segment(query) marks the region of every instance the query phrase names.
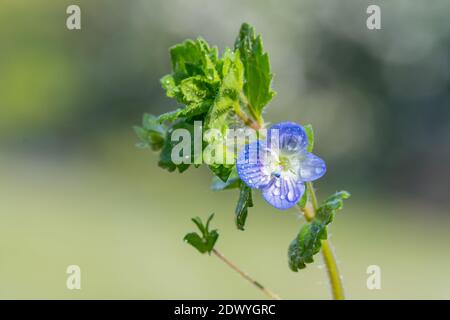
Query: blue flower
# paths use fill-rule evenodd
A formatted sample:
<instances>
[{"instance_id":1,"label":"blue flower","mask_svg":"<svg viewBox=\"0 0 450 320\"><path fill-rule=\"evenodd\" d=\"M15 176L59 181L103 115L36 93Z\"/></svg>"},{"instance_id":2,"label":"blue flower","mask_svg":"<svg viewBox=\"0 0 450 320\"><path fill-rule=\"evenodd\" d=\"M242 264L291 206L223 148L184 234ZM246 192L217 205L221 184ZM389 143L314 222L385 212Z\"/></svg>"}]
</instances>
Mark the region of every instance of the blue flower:
<instances>
[{"instance_id":1,"label":"blue flower","mask_svg":"<svg viewBox=\"0 0 450 320\"><path fill-rule=\"evenodd\" d=\"M248 144L242 149L238 155L236 166L239 177L245 184L252 188L260 189L265 200L277 209L284 210L292 207L299 201L305 191L305 182L316 180L324 175L326 171L326 165L324 161L306 150L308 143L307 136L303 127L293 122L282 122L271 127L268 132L266 141L259 141Z\"/></svg>"}]
</instances>

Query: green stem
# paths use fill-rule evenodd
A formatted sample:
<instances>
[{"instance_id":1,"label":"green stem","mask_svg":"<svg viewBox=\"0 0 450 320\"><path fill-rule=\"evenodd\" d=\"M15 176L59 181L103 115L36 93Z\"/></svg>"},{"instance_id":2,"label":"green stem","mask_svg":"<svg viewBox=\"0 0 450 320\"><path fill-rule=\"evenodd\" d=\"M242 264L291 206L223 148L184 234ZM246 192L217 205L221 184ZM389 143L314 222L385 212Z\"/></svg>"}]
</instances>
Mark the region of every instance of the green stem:
<instances>
[{"instance_id":1,"label":"green stem","mask_svg":"<svg viewBox=\"0 0 450 320\"><path fill-rule=\"evenodd\" d=\"M257 122L248 117L240 108L239 104L236 103L233 107L234 109L235 114L242 120L245 125L256 130L257 130L261 129L261 125Z\"/></svg>"},{"instance_id":2,"label":"green stem","mask_svg":"<svg viewBox=\"0 0 450 320\"><path fill-rule=\"evenodd\" d=\"M326 267L329 278L330 283L333 297L336 300L344 300L345 298L343 286L340 274L333 251L331 243L329 240L322 240L322 253ZM307 189L314 214L313 217L305 215L308 221L312 220L318 208L318 203L314 188L312 182L307 182Z\"/></svg>"},{"instance_id":3,"label":"green stem","mask_svg":"<svg viewBox=\"0 0 450 320\"><path fill-rule=\"evenodd\" d=\"M263 121L262 117L258 115L253 107L250 103L245 95L241 92L240 99L247 107L248 110L253 118L258 124L261 128L263 125Z\"/></svg>"},{"instance_id":4,"label":"green stem","mask_svg":"<svg viewBox=\"0 0 450 320\"><path fill-rule=\"evenodd\" d=\"M333 296L335 300L344 300L345 298L343 286L340 275L332 248L329 240L322 240L322 253L325 263L331 286Z\"/></svg>"}]
</instances>

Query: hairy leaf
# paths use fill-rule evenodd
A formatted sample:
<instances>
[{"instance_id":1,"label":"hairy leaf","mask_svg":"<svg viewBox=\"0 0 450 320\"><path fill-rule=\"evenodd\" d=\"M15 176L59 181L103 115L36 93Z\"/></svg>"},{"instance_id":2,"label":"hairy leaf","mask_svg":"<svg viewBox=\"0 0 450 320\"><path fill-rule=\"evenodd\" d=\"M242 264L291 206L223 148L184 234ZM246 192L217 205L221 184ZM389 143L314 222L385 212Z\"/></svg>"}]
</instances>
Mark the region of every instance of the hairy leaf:
<instances>
[{"instance_id":1,"label":"hairy leaf","mask_svg":"<svg viewBox=\"0 0 450 320\"><path fill-rule=\"evenodd\" d=\"M185 106L174 111L161 115L158 121L174 121L180 118L184 118L188 119L192 117L207 113L216 97L220 82L220 77L217 69L218 65L218 55L217 48L210 48L208 44L200 38L195 41L189 40L175 46L170 49L173 70L172 74L166 75L161 79L161 83L168 97L175 98L177 102Z\"/></svg>"},{"instance_id":2,"label":"hairy leaf","mask_svg":"<svg viewBox=\"0 0 450 320\"><path fill-rule=\"evenodd\" d=\"M196 104L192 104L188 106L181 108L177 109L177 110L162 114L157 118L160 123L166 122L164 121L172 122L180 118L184 118L189 120L195 117L206 113L210 109L211 103L210 101L204 101L206 102Z\"/></svg>"},{"instance_id":3,"label":"hairy leaf","mask_svg":"<svg viewBox=\"0 0 450 320\"><path fill-rule=\"evenodd\" d=\"M240 57L244 65L245 73L244 93L248 100L248 101L258 117L260 116L264 107L268 104L275 94L271 87L272 75L270 69L269 55L265 52L264 52L262 40L260 35L256 35L253 27L246 23L243 23L241 27L239 34L235 42L235 49L240 52Z\"/></svg>"},{"instance_id":4,"label":"hairy leaf","mask_svg":"<svg viewBox=\"0 0 450 320\"><path fill-rule=\"evenodd\" d=\"M296 272L300 269L305 268L307 263L313 263L313 256L319 252L321 247L321 241L327 238L327 230L326 226L321 223L317 221L313 221L304 225L296 238L291 243L288 250L289 264L292 271Z\"/></svg>"},{"instance_id":5,"label":"hairy leaf","mask_svg":"<svg viewBox=\"0 0 450 320\"><path fill-rule=\"evenodd\" d=\"M244 74L243 65L239 57L239 53L234 53L230 50L226 49L223 55L222 60L221 73L223 77L222 82L217 95L211 108L206 118L206 128L211 129L209 128L219 129L223 134L228 127L228 121L229 114L233 109L235 107L239 107L239 97L242 90L244 81L243 76Z\"/></svg>"},{"instance_id":6,"label":"hairy leaf","mask_svg":"<svg viewBox=\"0 0 450 320\"><path fill-rule=\"evenodd\" d=\"M219 80L219 76L216 69L216 65L218 58L218 51L216 47L211 48L205 40L199 38L195 41L187 40L180 44L174 46L170 49L170 53L175 84L177 84L186 78L198 75L205 76L208 80L213 81Z\"/></svg>"},{"instance_id":7,"label":"hairy leaf","mask_svg":"<svg viewBox=\"0 0 450 320\"><path fill-rule=\"evenodd\" d=\"M248 209L249 207L253 207L252 194L252 189L246 185L244 184L246 183L241 182L240 185L240 194L238 203L235 210L235 222L238 229L243 231L246 221L248 213Z\"/></svg>"},{"instance_id":8,"label":"hairy leaf","mask_svg":"<svg viewBox=\"0 0 450 320\"><path fill-rule=\"evenodd\" d=\"M340 191L331 196L317 209L316 216L314 220L303 225L298 235L291 243L288 250L288 257L289 267L295 272L306 267L306 264L311 263L314 261L313 257L321 250L321 241L327 239L327 226L332 222L336 212L343 208L343 200L349 198L350 194L345 191Z\"/></svg>"},{"instance_id":9,"label":"hairy leaf","mask_svg":"<svg viewBox=\"0 0 450 320\"><path fill-rule=\"evenodd\" d=\"M318 209L316 215L316 219L320 220L323 224L329 224L333 221L336 211L343 209L343 200L350 198L350 193L346 191L339 191L334 194L328 198L326 200Z\"/></svg>"}]
</instances>

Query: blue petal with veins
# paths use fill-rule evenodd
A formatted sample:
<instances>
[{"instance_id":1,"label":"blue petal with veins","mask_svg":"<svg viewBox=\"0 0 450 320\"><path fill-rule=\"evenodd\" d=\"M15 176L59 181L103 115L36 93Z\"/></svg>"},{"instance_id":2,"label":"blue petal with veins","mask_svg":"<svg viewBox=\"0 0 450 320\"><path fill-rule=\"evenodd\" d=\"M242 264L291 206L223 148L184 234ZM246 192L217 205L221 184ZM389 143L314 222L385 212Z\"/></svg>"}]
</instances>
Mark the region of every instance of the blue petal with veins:
<instances>
[{"instance_id":1,"label":"blue petal with veins","mask_svg":"<svg viewBox=\"0 0 450 320\"><path fill-rule=\"evenodd\" d=\"M267 169L267 161L263 161L265 156L263 151L266 150L265 144L259 141L245 146L240 152L237 158L236 166L238 175L243 182L248 186L252 188L260 188L265 186L270 183L271 173Z\"/></svg>"},{"instance_id":2,"label":"blue petal with veins","mask_svg":"<svg viewBox=\"0 0 450 320\"><path fill-rule=\"evenodd\" d=\"M299 171L300 179L305 182L312 181L316 180L322 177L326 172L326 164L322 159L311 153L305 152L302 157L300 161Z\"/></svg>"},{"instance_id":3,"label":"blue petal with veins","mask_svg":"<svg viewBox=\"0 0 450 320\"><path fill-rule=\"evenodd\" d=\"M300 199L305 191L305 187L304 183L296 181L291 178L284 179L280 178L273 178L272 183L261 190L264 199L270 204L276 208L282 210L288 209L295 205Z\"/></svg>"},{"instance_id":4,"label":"blue petal with veins","mask_svg":"<svg viewBox=\"0 0 450 320\"><path fill-rule=\"evenodd\" d=\"M308 144L308 141L306 133L303 127L293 122L284 122L272 126L268 131L268 145L273 147L273 143L278 144L279 149L284 149L285 151L294 152L305 150ZM275 139L279 141L271 141Z\"/></svg>"},{"instance_id":5,"label":"blue petal with veins","mask_svg":"<svg viewBox=\"0 0 450 320\"><path fill-rule=\"evenodd\" d=\"M292 122L284 122L272 126L268 131L267 143L262 141L255 142L245 146L238 156L236 163L237 172L242 181L252 188L261 189L263 197L266 201L277 209L284 210L293 207L300 199L305 191L305 187L304 182L313 181L323 176L326 171L326 165L324 161L318 157L306 151L308 143L307 136L302 126Z\"/></svg>"}]
</instances>

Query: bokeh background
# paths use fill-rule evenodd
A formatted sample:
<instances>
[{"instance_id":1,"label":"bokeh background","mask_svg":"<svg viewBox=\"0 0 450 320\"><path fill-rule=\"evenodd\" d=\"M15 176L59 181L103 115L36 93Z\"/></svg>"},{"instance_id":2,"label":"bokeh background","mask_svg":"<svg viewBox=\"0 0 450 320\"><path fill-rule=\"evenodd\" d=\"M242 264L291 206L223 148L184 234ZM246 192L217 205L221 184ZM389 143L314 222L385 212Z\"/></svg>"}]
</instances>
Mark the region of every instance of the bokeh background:
<instances>
[{"instance_id":1,"label":"bokeh background","mask_svg":"<svg viewBox=\"0 0 450 320\"><path fill-rule=\"evenodd\" d=\"M277 212L256 196L256 206L250 210L246 232L235 230L232 213L239 194L235 191L216 193L208 189L211 175L206 168L191 169L183 175L165 172L157 167L157 154L136 148L132 125L140 123L142 112L159 113L177 108L160 87L159 78L170 71L168 47L185 39L201 36L218 47L232 46L241 23L245 21L254 25L263 38L271 57L276 95L264 117L273 122L288 120L315 125L317 153L328 161L328 174L316 184L320 198L343 188L354 194L332 226L332 236L349 299L450 298L450 196L450 70L449 59L450 39L449 0L350 1L202 0L143 0L49 1L2 0L0 8L0 298L61 298L216 299L265 298L215 257L202 256L182 241L184 234L194 229L189 218L217 213L214 222L221 234L217 247L230 259L286 299L328 299L330 295L321 258L298 274L287 268L287 247L303 222L296 212ZM82 11L82 31L66 30L66 7L71 4L79 4ZM382 11L382 31L369 31L366 27L367 5L379 4ZM78 264L82 271L82 290L66 289L66 266ZM367 266L376 264L382 268L382 290L367 290Z\"/></svg>"}]
</instances>

